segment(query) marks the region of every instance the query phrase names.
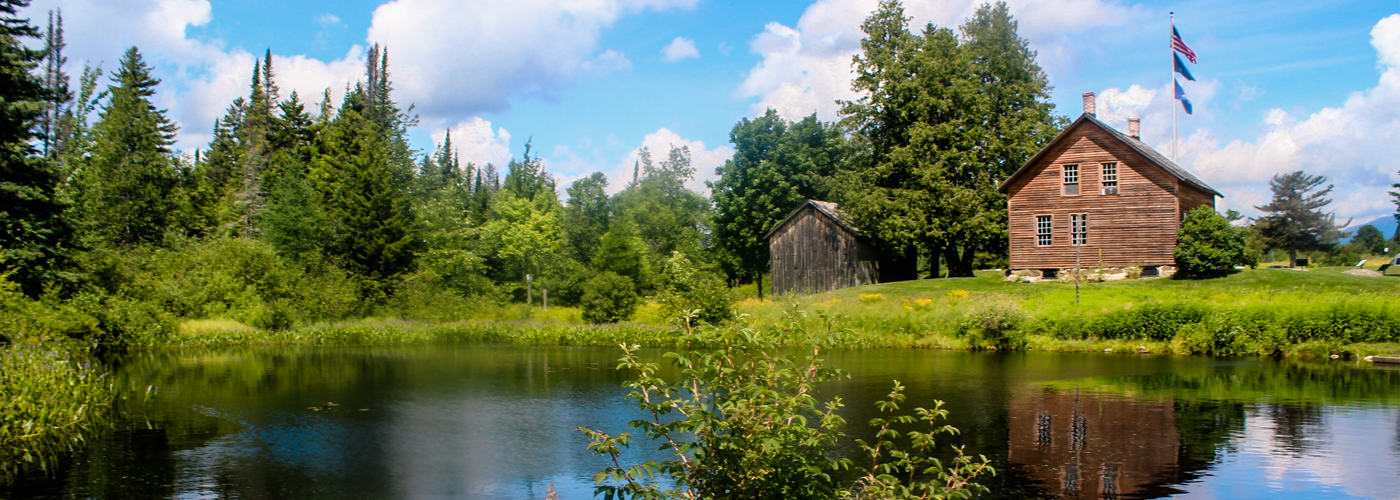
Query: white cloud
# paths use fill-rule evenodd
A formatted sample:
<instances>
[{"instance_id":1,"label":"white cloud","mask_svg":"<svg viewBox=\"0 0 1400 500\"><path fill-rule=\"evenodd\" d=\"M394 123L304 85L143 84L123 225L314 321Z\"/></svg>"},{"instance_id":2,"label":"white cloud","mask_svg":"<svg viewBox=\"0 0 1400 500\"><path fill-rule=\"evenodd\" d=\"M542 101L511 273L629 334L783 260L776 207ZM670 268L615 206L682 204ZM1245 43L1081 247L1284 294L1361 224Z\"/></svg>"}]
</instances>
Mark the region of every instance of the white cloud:
<instances>
[{"instance_id":1,"label":"white cloud","mask_svg":"<svg viewBox=\"0 0 1400 500\"><path fill-rule=\"evenodd\" d=\"M1221 148L1209 129L1196 130L1186 141L1181 162L1226 195L1225 205L1248 214L1258 213L1252 207L1268 201L1267 181L1272 175L1298 170L1326 176L1335 186L1331 208L1342 218L1366 219L1392 212L1394 207L1385 191L1396 179L1400 155L1400 115L1394 111L1400 108L1400 13L1380 20L1370 32L1382 74L1376 87L1351 94L1340 107L1328 107L1302 118L1278 108L1271 110L1262 118L1269 130L1253 142L1233 141Z\"/></svg>"},{"instance_id":2,"label":"white cloud","mask_svg":"<svg viewBox=\"0 0 1400 500\"><path fill-rule=\"evenodd\" d=\"M398 101L416 104L425 125L444 126L465 116L507 109L512 96L550 97L551 93L582 75L599 75L631 67L625 55L613 50L598 51L599 33L621 17L642 10L692 9L698 0L522 0L513 2L434 0L395 0L377 7L365 40L387 46ZM182 125L179 147L194 148L207 144L213 122L236 96L246 95L254 58L262 55L226 48L220 39L205 41L186 36L188 28L206 25L213 19L209 0L133 0L119 3L101 0L37 0L25 13L37 20L46 9L63 9L69 56L75 74L85 60L111 71L127 47L138 46L164 82L158 90L157 104L169 110L170 116ZM315 102L327 87L338 101L346 86L361 78L365 48L355 45L341 59L325 61L301 55L274 56L274 64L284 96L297 89L304 101ZM344 21L328 13L315 19L324 29Z\"/></svg>"},{"instance_id":3,"label":"white cloud","mask_svg":"<svg viewBox=\"0 0 1400 500\"><path fill-rule=\"evenodd\" d=\"M861 23L877 6L877 0L820 0L806 9L795 28L772 22L751 43L751 49L762 57L737 90L738 96L760 98L750 111L756 115L771 107L787 119L794 120L815 112L822 120L835 120L839 109L835 100L853 100L858 96L851 88L853 56L860 50ZM1072 47L1084 42L1073 37L1088 29L1133 23L1144 15L1143 9L1122 7L1111 0L1023 0L1010 2L1010 10L1019 22L1020 33L1039 54L1039 61L1051 75L1075 63ZM916 31L930 21L938 26L957 27L984 2L978 0L955 0L944 2L911 2L906 5L906 14L912 18L910 25Z\"/></svg>"},{"instance_id":4,"label":"white cloud","mask_svg":"<svg viewBox=\"0 0 1400 500\"><path fill-rule=\"evenodd\" d=\"M511 96L520 95L550 98L552 92L583 73L626 68L620 53L608 52L595 59L600 32L624 15L647 9L693 8L697 0L521 0L506 2L483 0L395 0L376 8L367 39L388 46L391 66L401 101L419 103L419 112L432 119L506 110Z\"/></svg>"},{"instance_id":5,"label":"white cloud","mask_svg":"<svg viewBox=\"0 0 1400 500\"><path fill-rule=\"evenodd\" d=\"M453 148L463 163L473 163L478 165L493 164L502 172L512 156L509 146L511 137L510 132L503 128L493 128L492 123L479 117L473 117L472 119L459 123L451 129ZM440 130L432 134L435 148L443 142L447 131Z\"/></svg>"},{"instance_id":6,"label":"white cloud","mask_svg":"<svg viewBox=\"0 0 1400 500\"><path fill-rule=\"evenodd\" d=\"M696 176L685 184L687 188L708 195L709 191L704 182L717 180L716 168L732 157L734 150L726 144L709 150L703 141L686 139L664 127L644 137L641 145L631 151L620 165L606 173L609 181L609 192L616 192L626 187L633 179L634 165L639 161L641 149L645 146L652 155L653 161L658 163L668 158L670 150L674 147L688 147L691 154L691 166L696 169Z\"/></svg>"},{"instance_id":7,"label":"white cloud","mask_svg":"<svg viewBox=\"0 0 1400 500\"><path fill-rule=\"evenodd\" d=\"M687 58L700 56L699 52L693 40L678 36L669 44L662 49L663 59L668 62L676 62Z\"/></svg>"}]
</instances>

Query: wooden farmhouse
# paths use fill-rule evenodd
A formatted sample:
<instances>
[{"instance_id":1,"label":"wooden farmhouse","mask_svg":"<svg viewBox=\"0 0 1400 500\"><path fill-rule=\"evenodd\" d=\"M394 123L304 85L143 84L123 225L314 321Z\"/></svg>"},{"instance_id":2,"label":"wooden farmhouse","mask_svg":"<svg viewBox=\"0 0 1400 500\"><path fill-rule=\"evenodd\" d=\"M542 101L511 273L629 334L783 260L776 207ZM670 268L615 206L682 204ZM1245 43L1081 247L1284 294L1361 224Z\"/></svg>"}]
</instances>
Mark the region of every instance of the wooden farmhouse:
<instances>
[{"instance_id":1,"label":"wooden farmhouse","mask_svg":"<svg viewBox=\"0 0 1400 500\"><path fill-rule=\"evenodd\" d=\"M773 293L813 293L879 282L878 254L864 234L849 222L849 218L833 203L808 200L772 229L765 237L769 243L771 262L771 281Z\"/></svg>"},{"instance_id":2,"label":"wooden farmhouse","mask_svg":"<svg viewBox=\"0 0 1400 500\"><path fill-rule=\"evenodd\" d=\"M1138 119L1130 119L1127 135L1096 119L1094 93L1085 93L1085 112L1000 186L999 191L1008 195L1010 266L1011 271L1038 271L1049 277L1076 266L1076 249L1080 259L1079 267L1142 267L1147 277L1176 264L1173 253L1180 224L1187 212L1202 205L1214 207L1214 197L1224 196L1140 140Z\"/></svg>"}]
</instances>

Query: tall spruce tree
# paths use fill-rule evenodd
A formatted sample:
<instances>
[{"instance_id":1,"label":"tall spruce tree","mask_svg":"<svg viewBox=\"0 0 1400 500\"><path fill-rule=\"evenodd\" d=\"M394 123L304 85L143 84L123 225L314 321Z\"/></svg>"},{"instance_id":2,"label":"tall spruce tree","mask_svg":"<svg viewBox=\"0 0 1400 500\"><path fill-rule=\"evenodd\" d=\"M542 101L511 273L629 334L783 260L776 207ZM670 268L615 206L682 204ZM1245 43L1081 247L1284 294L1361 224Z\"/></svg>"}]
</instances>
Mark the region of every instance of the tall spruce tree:
<instances>
[{"instance_id":1,"label":"tall spruce tree","mask_svg":"<svg viewBox=\"0 0 1400 500\"><path fill-rule=\"evenodd\" d=\"M96 243L119 246L161 242L177 205L172 197L181 180L171 148L178 128L150 101L160 81L154 77L135 46L125 52L109 88L110 97L93 129L92 157L80 174L81 205L86 232L96 238Z\"/></svg>"},{"instance_id":2,"label":"tall spruce tree","mask_svg":"<svg viewBox=\"0 0 1400 500\"><path fill-rule=\"evenodd\" d=\"M421 246L410 190L414 167L404 130L383 120L386 114L401 116L388 94L375 94L388 89L386 64L377 57L378 49L367 63L367 81L355 86L346 96L336 115L318 136L318 155L312 162L309 174L334 229L334 235L323 248L326 253L342 260L348 270L366 279L366 294L370 299L391 292L394 278L413 267L415 253Z\"/></svg>"},{"instance_id":3,"label":"tall spruce tree","mask_svg":"<svg viewBox=\"0 0 1400 500\"><path fill-rule=\"evenodd\" d=\"M53 163L40 156L33 143L43 137L37 126L42 117L46 102L52 102L53 96L42 80L33 76L33 71L43 60L46 52L25 47L24 40L39 38L38 30L18 16L18 10L29 5L25 0L0 0L0 268L14 271L12 278L31 296L41 293L43 284L58 267L70 240L71 232L64 218L65 205L57 195L60 177Z\"/></svg>"},{"instance_id":4,"label":"tall spruce tree","mask_svg":"<svg viewBox=\"0 0 1400 500\"><path fill-rule=\"evenodd\" d=\"M1285 249L1289 252L1290 265L1294 265L1299 251L1316 251L1330 249L1341 233L1334 214L1324 212L1323 208L1333 201L1327 197L1334 186L1328 184L1325 188L1319 189L1326 181L1326 177L1309 175L1300 170L1291 173L1277 174L1270 179L1270 187L1273 197L1269 204L1254 207L1268 214L1256 221L1261 235L1270 247Z\"/></svg>"},{"instance_id":5,"label":"tall spruce tree","mask_svg":"<svg viewBox=\"0 0 1400 500\"><path fill-rule=\"evenodd\" d=\"M826 200L823 179L834 175L842 158L841 132L834 126L821 123L814 114L796 123L788 123L770 108L764 115L752 120L744 118L730 131L730 140L735 148L734 156L718 169L719 179L709 184L715 206L714 227L716 245L735 260L741 278L757 280L760 298L763 292L762 276L769 268L768 246L764 236L791 211L808 199Z\"/></svg>"},{"instance_id":6,"label":"tall spruce tree","mask_svg":"<svg viewBox=\"0 0 1400 500\"><path fill-rule=\"evenodd\" d=\"M54 158L59 149L56 145L64 140L63 129L59 124L62 118L72 105L74 97L69 87L69 78L63 68L68 60L62 53L65 47L63 21L61 10L48 12L48 24L44 34L45 53L43 63L43 85L47 92L47 104L40 121L41 140L44 157Z\"/></svg>"}]
</instances>

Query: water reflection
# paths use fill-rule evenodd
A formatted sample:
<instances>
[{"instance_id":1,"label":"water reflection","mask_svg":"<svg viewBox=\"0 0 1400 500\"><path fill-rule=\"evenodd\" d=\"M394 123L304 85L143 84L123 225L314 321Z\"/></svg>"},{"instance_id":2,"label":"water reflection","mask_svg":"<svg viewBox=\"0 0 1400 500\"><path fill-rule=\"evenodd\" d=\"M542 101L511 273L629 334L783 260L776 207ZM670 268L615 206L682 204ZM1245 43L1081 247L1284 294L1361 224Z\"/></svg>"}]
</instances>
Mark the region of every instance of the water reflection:
<instances>
[{"instance_id":1,"label":"water reflection","mask_svg":"<svg viewBox=\"0 0 1400 500\"><path fill-rule=\"evenodd\" d=\"M0 490L0 498L539 498L552 482L564 498L591 498L591 473L605 464L585 451L585 440L572 430L579 424L618 432L639 415L624 399L614 349L460 346L376 348L299 348L145 353L121 358L119 372L133 383L161 386L160 396L148 408L133 403L131 424L102 438L53 475L34 474ZM870 438L866 423L895 378L907 384L910 407L945 399L962 434L949 442L990 457L1002 473L989 481L993 498L1151 498L1175 495L1210 498L1392 498L1400 483L1400 373L1340 362L1321 363L1159 356L1022 353L1004 354L910 350L866 350L834 353L830 360L854 376L823 388L823 396L842 396L851 437ZM665 458L652 446L640 445L628 459ZM853 447L835 451L855 458Z\"/></svg>"}]
</instances>

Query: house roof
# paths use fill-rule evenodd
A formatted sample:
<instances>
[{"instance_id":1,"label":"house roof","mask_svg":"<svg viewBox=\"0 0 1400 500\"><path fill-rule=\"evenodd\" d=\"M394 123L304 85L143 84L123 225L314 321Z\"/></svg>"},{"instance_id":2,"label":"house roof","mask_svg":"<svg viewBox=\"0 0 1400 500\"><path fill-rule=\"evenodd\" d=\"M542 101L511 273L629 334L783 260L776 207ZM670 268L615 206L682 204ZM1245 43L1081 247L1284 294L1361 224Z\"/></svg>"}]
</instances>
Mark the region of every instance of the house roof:
<instances>
[{"instance_id":1,"label":"house roof","mask_svg":"<svg viewBox=\"0 0 1400 500\"><path fill-rule=\"evenodd\" d=\"M865 236L863 232L856 228L849 220L849 216L842 211L835 203L815 200L808 200L795 209L786 217L772 228L764 237L765 240L771 238L772 235L791 220L807 206L812 206L817 212L825 215L829 218L836 222L839 226L857 236Z\"/></svg>"},{"instance_id":2,"label":"house roof","mask_svg":"<svg viewBox=\"0 0 1400 500\"><path fill-rule=\"evenodd\" d=\"M1097 119L1094 115L1085 113L1063 131L1029 160L1016 172L1006 179L998 188L998 192L1007 193L1011 184L1024 175L1056 146L1068 137L1072 131L1081 126L1092 125L1100 128L1116 139L1132 148L1156 165L1183 182L1223 198L1224 196L1189 172L1141 141L1131 137Z\"/></svg>"}]
</instances>

